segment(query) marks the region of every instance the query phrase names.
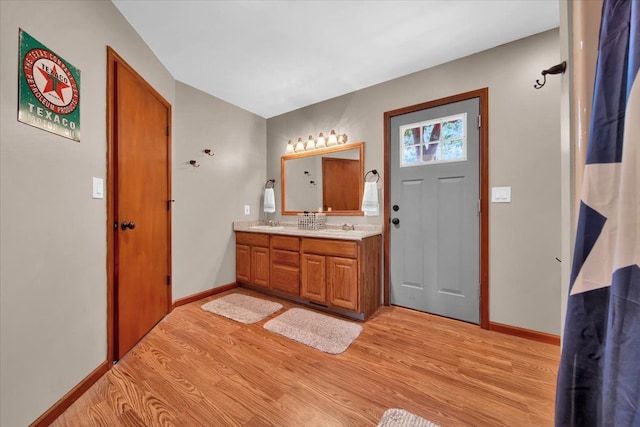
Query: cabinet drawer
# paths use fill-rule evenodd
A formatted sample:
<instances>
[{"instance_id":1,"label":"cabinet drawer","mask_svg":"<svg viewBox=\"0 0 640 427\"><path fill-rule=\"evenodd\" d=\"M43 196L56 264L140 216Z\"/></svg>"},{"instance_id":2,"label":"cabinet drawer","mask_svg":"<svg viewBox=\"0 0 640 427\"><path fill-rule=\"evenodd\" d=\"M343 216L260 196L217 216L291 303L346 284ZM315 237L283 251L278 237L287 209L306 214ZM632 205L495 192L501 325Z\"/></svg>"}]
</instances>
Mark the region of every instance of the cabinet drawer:
<instances>
[{"instance_id":1,"label":"cabinet drawer","mask_svg":"<svg viewBox=\"0 0 640 427\"><path fill-rule=\"evenodd\" d=\"M269 235L267 234L250 233L240 232L236 232L236 243L239 244L251 245L254 246L269 247Z\"/></svg>"},{"instance_id":2,"label":"cabinet drawer","mask_svg":"<svg viewBox=\"0 0 640 427\"><path fill-rule=\"evenodd\" d=\"M271 267L270 288L273 290L286 293L295 296L299 296L300 271L298 267L294 267L283 265L279 265L273 264Z\"/></svg>"},{"instance_id":3,"label":"cabinet drawer","mask_svg":"<svg viewBox=\"0 0 640 427\"><path fill-rule=\"evenodd\" d=\"M298 267L299 265L299 252L285 251L284 250L272 249L271 252L271 260L273 264L284 264L293 266Z\"/></svg>"},{"instance_id":4,"label":"cabinet drawer","mask_svg":"<svg viewBox=\"0 0 640 427\"><path fill-rule=\"evenodd\" d=\"M302 241L302 253L311 253L324 255L337 256L351 258L357 258L357 243L352 241L347 241L323 239L303 238Z\"/></svg>"},{"instance_id":5,"label":"cabinet drawer","mask_svg":"<svg viewBox=\"0 0 640 427\"><path fill-rule=\"evenodd\" d=\"M299 252L299 238L297 237L284 236L276 235L271 235L271 248L280 249Z\"/></svg>"}]
</instances>

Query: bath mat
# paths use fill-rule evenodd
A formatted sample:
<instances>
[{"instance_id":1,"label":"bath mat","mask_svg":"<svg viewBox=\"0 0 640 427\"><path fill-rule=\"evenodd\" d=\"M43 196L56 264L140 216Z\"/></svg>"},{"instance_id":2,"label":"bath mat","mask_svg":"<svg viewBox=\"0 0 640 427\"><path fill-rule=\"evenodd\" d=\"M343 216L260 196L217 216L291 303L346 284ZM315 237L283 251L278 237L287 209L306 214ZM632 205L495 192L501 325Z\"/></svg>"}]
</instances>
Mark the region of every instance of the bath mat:
<instances>
[{"instance_id":1,"label":"bath mat","mask_svg":"<svg viewBox=\"0 0 640 427\"><path fill-rule=\"evenodd\" d=\"M201 306L202 309L231 319L245 324L258 322L266 317L282 308L281 304L237 293L233 293L211 301Z\"/></svg>"},{"instance_id":2,"label":"bath mat","mask_svg":"<svg viewBox=\"0 0 640 427\"><path fill-rule=\"evenodd\" d=\"M362 330L362 326L352 322L341 320L305 309L293 308L265 323L264 328L329 354L338 354L344 352L354 340L358 337Z\"/></svg>"},{"instance_id":3,"label":"bath mat","mask_svg":"<svg viewBox=\"0 0 640 427\"><path fill-rule=\"evenodd\" d=\"M378 427L439 427L439 426L427 420L409 412L401 409L389 409L384 412Z\"/></svg>"}]
</instances>

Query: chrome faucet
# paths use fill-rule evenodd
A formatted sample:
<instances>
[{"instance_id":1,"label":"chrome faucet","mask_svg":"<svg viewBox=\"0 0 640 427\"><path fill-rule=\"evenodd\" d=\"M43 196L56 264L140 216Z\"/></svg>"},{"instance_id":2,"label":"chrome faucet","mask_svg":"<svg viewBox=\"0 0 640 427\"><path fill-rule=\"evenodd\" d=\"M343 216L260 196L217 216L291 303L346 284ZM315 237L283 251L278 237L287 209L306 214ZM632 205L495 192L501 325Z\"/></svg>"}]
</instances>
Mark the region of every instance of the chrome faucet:
<instances>
[{"instance_id":1,"label":"chrome faucet","mask_svg":"<svg viewBox=\"0 0 640 427\"><path fill-rule=\"evenodd\" d=\"M351 225L349 225L345 223L344 225L343 223L342 230L348 231L346 230L355 230L355 228L353 224Z\"/></svg>"},{"instance_id":2,"label":"chrome faucet","mask_svg":"<svg viewBox=\"0 0 640 427\"><path fill-rule=\"evenodd\" d=\"M268 225L274 227L279 225L279 222L276 220L269 220L268 223Z\"/></svg>"}]
</instances>

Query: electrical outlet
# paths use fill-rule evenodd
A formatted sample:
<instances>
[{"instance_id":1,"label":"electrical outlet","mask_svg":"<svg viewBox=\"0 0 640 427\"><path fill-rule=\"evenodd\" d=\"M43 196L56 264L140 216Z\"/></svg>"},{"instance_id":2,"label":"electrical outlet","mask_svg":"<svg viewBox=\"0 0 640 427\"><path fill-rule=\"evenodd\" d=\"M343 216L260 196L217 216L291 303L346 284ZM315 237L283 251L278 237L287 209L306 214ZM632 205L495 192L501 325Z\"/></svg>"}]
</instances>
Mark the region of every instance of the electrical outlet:
<instances>
[{"instance_id":1,"label":"electrical outlet","mask_svg":"<svg viewBox=\"0 0 640 427\"><path fill-rule=\"evenodd\" d=\"M246 215L250 215L250 205L244 205L244 214Z\"/></svg>"}]
</instances>

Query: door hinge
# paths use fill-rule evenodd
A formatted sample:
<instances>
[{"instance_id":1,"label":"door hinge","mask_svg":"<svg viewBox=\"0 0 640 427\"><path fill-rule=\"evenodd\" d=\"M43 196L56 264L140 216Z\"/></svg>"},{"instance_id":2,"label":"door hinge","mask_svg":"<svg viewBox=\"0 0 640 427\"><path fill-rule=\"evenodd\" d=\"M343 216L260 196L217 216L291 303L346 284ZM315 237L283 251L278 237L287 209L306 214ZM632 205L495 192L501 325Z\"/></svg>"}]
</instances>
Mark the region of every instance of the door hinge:
<instances>
[{"instance_id":1,"label":"door hinge","mask_svg":"<svg viewBox=\"0 0 640 427\"><path fill-rule=\"evenodd\" d=\"M478 213L481 213L481 201L479 198L477 207L478 209Z\"/></svg>"},{"instance_id":2,"label":"door hinge","mask_svg":"<svg viewBox=\"0 0 640 427\"><path fill-rule=\"evenodd\" d=\"M166 129L166 136L169 136L170 132L169 134L169 126L167 126Z\"/></svg>"},{"instance_id":3,"label":"door hinge","mask_svg":"<svg viewBox=\"0 0 640 427\"><path fill-rule=\"evenodd\" d=\"M167 200L167 210L170 210L171 208L171 203L172 203L176 201L173 199L169 200Z\"/></svg>"},{"instance_id":4,"label":"door hinge","mask_svg":"<svg viewBox=\"0 0 640 427\"><path fill-rule=\"evenodd\" d=\"M169 274L167 277L167 285L171 285L171 277Z\"/></svg>"},{"instance_id":5,"label":"door hinge","mask_svg":"<svg viewBox=\"0 0 640 427\"><path fill-rule=\"evenodd\" d=\"M481 115L478 115L478 128L481 128Z\"/></svg>"}]
</instances>

